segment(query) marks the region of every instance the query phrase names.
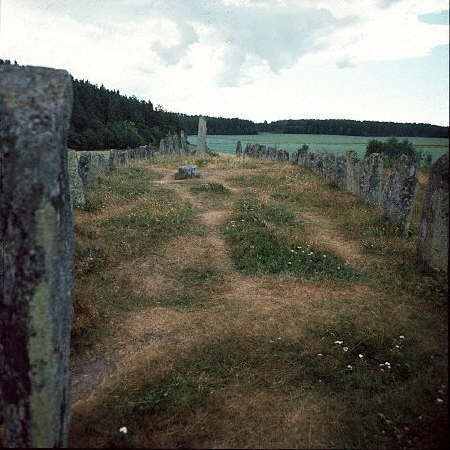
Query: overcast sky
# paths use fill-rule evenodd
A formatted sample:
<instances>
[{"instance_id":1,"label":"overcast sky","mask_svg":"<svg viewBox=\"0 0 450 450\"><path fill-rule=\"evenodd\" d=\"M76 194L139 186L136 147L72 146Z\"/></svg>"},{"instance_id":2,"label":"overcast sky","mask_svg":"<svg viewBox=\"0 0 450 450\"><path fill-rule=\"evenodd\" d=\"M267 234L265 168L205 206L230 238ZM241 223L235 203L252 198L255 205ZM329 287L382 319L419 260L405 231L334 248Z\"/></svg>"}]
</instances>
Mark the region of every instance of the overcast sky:
<instances>
[{"instance_id":1,"label":"overcast sky","mask_svg":"<svg viewBox=\"0 0 450 450\"><path fill-rule=\"evenodd\" d=\"M0 58L16 60L21 64L40 65L66 69L74 76L147 100L170 111L267 121L291 118L340 118L432 123L448 126L449 106L449 34L447 0L1 0Z\"/></svg>"}]
</instances>

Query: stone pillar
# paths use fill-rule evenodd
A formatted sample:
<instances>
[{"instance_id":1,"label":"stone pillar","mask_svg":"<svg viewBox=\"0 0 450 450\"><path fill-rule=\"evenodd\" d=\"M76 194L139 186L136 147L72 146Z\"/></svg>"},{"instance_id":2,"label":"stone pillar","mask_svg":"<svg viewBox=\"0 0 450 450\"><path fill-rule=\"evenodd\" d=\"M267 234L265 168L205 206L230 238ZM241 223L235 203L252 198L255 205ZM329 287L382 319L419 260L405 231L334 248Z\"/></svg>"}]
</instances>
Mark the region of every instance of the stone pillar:
<instances>
[{"instance_id":1,"label":"stone pillar","mask_svg":"<svg viewBox=\"0 0 450 450\"><path fill-rule=\"evenodd\" d=\"M381 203L383 160L382 155L378 153L372 153L362 161L360 179L360 198L367 204L375 206L382 204Z\"/></svg>"},{"instance_id":2,"label":"stone pillar","mask_svg":"<svg viewBox=\"0 0 450 450\"><path fill-rule=\"evenodd\" d=\"M207 131L206 119L202 116L199 117L198 130L198 136L197 153L206 153L207 149L206 139Z\"/></svg>"},{"instance_id":3,"label":"stone pillar","mask_svg":"<svg viewBox=\"0 0 450 450\"><path fill-rule=\"evenodd\" d=\"M346 189L347 185L347 169L346 160L344 156L340 156L336 158L336 182L338 186L342 189Z\"/></svg>"},{"instance_id":4,"label":"stone pillar","mask_svg":"<svg viewBox=\"0 0 450 450\"><path fill-rule=\"evenodd\" d=\"M72 150L68 152L68 171L70 190L70 195L71 199L72 207L81 207L85 205L85 198L83 188L83 183L79 174L78 167L78 159L76 151Z\"/></svg>"},{"instance_id":5,"label":"stone pillar","mask_svg":"<svg viewBox=\"0 0 450 450\"><path fill-rule=\"evenodd\" d=\"M112 149L110 150L109 159L109 170L111 170L115 168L117 166L118 162L118 155L119 151L116 149Z\"/></svg>"},{"instance_id":6,"label":"stone pillar","mask_svg":"<svg viewBox=\"0 0 450 450\"><path fill-rule=\"evenodd\" d=\"M410 217L414 200L417 182L415 165L406 155L402 155L395 164L387 180L383 190L381 205L385 215L404 232L408 231Z\"/></svg>"},{"instance_id":7,"label":"stone pillar","mask_svg":"<svg viewBox=\"0 0 450 450\"><path fill-rule=\"evenodd\" d=\"M448 272L448 252L449 248L448 243L449 219L449 178L448 174L449 168L449 161L448 154L441 156L433 165L429 178L427 191L423 206L421 221L419 229L419 242L418 249L419 255L423 262L428 268Z\"/></svg>"},{"instance_id":8,"label":"stone pillar","mask_svg":"<svg viewBox=\"0 0 450 450\"><path fill-rule=\"evenodd\" d=\"M356 195L359 195L359 188L360 190L359 181L359 161L357 155L355 151L347 151L346 154L346 190Z\"/></svg>"},{"instance_id":9,"label":"stone pillar","mask_svg":"<svg viewBox=\"0 0 450 450\"><path fill-rule=\"evenodd\" d=\"M78 161L78 168L79 174L83 184L83 188L86 190L87 186L90 184L91 178L90 172L91 168L91 158L92 156L90 152L85 151L80 154Z\"/></svg>"},{"instance_id":10,"label":"stone pillar","mask_svg":"<svg viewBox=\"0 0 450 450\"><path fill-rule=\"evenodd\" d=\"M241 141L237 141L236 148L236 157L239 157L240 158L242 154L242 150Z\"/></svg>"},{"instance_id":11,"label":"stone pillar","mask_svg":"<svg viewBox=\"0 0 450 450\"><path fill-rule=\"evenodd\" d=\"M0 129L1 183L0 212L1 216L0 239L3 244L2 255L2 281L0 287L0 340L2 348L0 355L0 371L4 424L4 443L6 447L66 447L70 412L70 340L72 316L73 276L73 224L68 175L68 157L66 144L72 105L72 79L66 71L43 68L2 65L0 69Z\"/></svg>"},{"instance_id":12,"label":"stone pillar","mask_svg":"<svg viewBox=\"0 0 450 450\"><path fill-rule=\"evenodd\" d=\"M181 130L180 134L181 148L182 152L184 153L188 153L187 139L186 138L184 130Z\"/></svg>"},{"instance_id":13,"label":"stone pillar","mask_svg":"<svg viewBox=\"0 0 450 450\"><path fill-rule=\"evenodd\" d=\"M167 153L167 148L166 141L163 137L160 141L160 154L163 155Z\"/></svg>"}]
</instances>

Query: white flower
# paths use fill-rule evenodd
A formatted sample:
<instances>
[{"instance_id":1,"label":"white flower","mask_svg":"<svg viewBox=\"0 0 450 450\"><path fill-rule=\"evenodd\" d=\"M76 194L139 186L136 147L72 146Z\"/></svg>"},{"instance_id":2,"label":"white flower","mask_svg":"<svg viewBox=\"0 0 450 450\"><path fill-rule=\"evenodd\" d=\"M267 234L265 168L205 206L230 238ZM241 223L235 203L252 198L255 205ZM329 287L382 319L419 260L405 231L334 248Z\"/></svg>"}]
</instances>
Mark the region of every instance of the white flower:
<instances>
[{"instance_id":1,"label":"white flower","mask_svg":"<svg viewBox=\"0 0 450 450\"><path fill-rule=\"evenodd\" d=\"M352 366L351 365L347 365L347 368L350 370L352 370Z\"/></svg>"},{"instance_id":2,"label":"white flower","mask_svg":"<svg viewBox=\"0 0 450 450\"><path fill-rule=\"evenodd\" d=\"M402 335L400 335L399 337L400 339L404 339L406 338Z\"/></svg>"},{"instance_id":3,"label":"white flower","mask_svg":"<svg viewBox=\"0 0 450 450\"><path fill-rule=\"evenodd\" d=\"M348 347L343 347L343 351L346 352L348 351Z\"/></svg>"},{"instance_id":4,"label":"white flower","mask_svg":"<svg viewBox=\"0 0 450 450\"><path fill-rule=\"evenodd\" d=\"M317 356L321 356L320 357L324 355L322 353L318 353Z\"/></svg>"},{"instance_id":5,"label":"white flower","mask_svg":"<svg viewBox=\"0 0 450 450\"><path fill-rule=\"evenodd\" d=\"M359 354L359 356L358 354L359 358L363 358L363 354Z\"/></svg>"},{"instance_id":6,"label":"white flower","mask_svg":"<svg viewBox=\"0 0 450 450\"><path fill-rule=\"evenodd\" d=\"M127 431L127 427L124 426L120 428L119 431L119 432L123 434L127 434L128 430Z\"/></svg>"},{"instance_id":7,"label":"white flower","mask_svg":"<svg viewBox=\"0 0 450 450\"><path fill-rule=\"evenodd\" d=\"M437 398L436 401L438 403L443 403L443 399L439 398Z\"/></svg>"},{"instance_id":8,"label":"white flower","mask_svg":"<svg viewBox=\"0 0 450 450\"><path fill-rule=\"evenodd\" d=\"M288 264L289 265L291 265L293 263L289 261Z\"/></svg>"},{"instance_id":9,"label":"white flower","mask_svg":"<svg viewBox=\"0 0 450 450\"><path fill-rule=\"evenodd\" d=\"M342 341L338 340L333 343L336 344L340 345L344 342Z\"/></svg>"}]
</instances>

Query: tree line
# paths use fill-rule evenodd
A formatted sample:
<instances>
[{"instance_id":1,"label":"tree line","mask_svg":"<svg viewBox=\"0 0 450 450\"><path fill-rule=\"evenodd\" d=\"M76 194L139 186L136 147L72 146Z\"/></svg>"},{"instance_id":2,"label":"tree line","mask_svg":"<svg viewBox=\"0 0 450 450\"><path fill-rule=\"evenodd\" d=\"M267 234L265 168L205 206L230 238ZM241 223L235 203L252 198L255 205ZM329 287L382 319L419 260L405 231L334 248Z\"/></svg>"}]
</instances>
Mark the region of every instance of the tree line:
<instances>
[{"instance_id":1,"label":"tree line","mask_svg":"<svg viewBox=\"0 0 450 450\"><path fill-rule=\"evenodd\" d=\"M122 95L119 90L108 90L103 85L98 86L88 81L73 79L73 109L68 139L69 148L82 150L135 147L149 143L159 144L160 139L170 133L179 132L182 128L187 135L197 134L199 116L165 111L160 105L154 108L151 101L138 100L135 96ZM404 123L346 120L331 119L325 120L306 119L298 120L286 120L258 123L237 118L210 117L206 115L208 135L253 135L259 132L311 134L329 134L367 136L411 136L448 138L448 127L417 123ZM0 60L0 64L12 64L10 60Z\"/></svg>"}]
</instances>

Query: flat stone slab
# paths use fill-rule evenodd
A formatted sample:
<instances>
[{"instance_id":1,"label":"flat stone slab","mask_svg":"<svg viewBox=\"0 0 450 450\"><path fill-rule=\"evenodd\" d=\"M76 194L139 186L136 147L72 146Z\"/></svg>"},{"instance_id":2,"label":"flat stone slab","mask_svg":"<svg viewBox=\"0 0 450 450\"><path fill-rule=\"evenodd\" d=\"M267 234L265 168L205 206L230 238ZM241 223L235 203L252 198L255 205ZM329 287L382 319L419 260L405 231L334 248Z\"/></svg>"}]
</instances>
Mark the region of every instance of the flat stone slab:
<instances>
[{"instance_id":1,"label":"flat stone slab","mask_svg":"<svg viewBox=\"0 0 450 450\"><path fill-rule=\"evenodd\" d=\"M178 171L175 175L175 179L179 179L177 180L184 179L197 178L200 176L197 172L197 166L193 165L185 165L179 167Z\"/></svg>"}]
</instances>

